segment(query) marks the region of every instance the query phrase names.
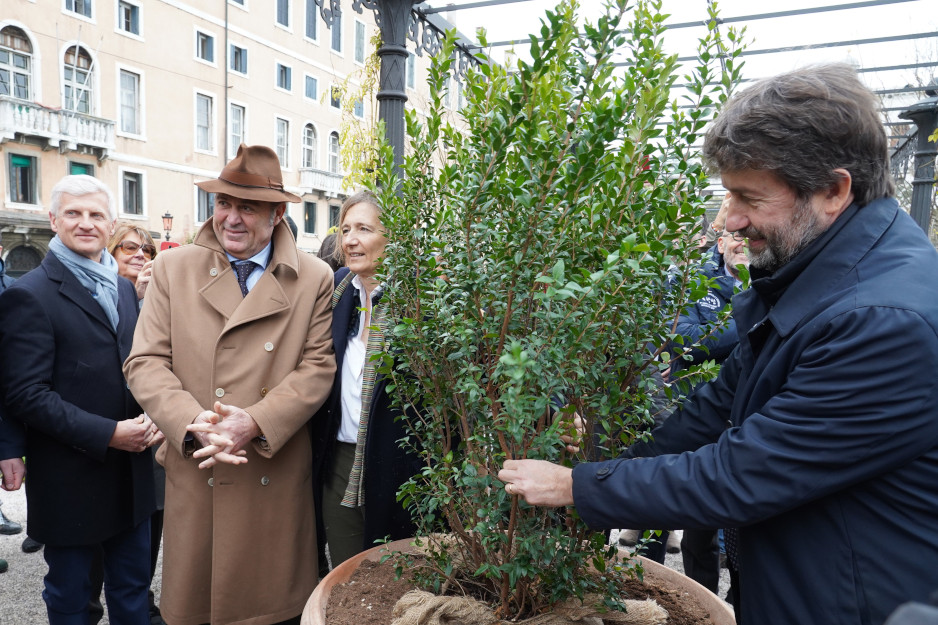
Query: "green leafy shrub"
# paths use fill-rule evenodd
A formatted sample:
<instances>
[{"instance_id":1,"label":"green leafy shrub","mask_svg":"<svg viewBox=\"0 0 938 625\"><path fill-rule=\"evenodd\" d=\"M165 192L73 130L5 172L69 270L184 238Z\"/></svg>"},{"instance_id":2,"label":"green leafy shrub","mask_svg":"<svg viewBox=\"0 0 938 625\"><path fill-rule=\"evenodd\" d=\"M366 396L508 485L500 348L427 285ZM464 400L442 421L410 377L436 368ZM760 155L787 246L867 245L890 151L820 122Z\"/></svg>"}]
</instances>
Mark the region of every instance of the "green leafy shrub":
<instances>
[{"instance_id":1,"label":"green leafy shrub","mask_svg":"<svg viewBox=\"0 0 938 625\"><path fill-rule=\"evenodd\" d=\"M609 3L606 15L579 33L572 1L547 14L528 61L511 72L487 59L467 75L462 124L449 123L441 102L454 46L451 35L431 69L432 104L427 117L407 113L409 148L400 180L387 147L380 161L377 186L389 239L381 273L393 322L382 367L402 408L409 408L407 444L426 459L425 468L399 494L418 520L430 553L429 567L418 578L431 589L470 594L491 602L502 619L533 615L561 600L598 593L615 609L617 576L623 573L603 533L590 532L571 510L535 509L506 494L495 476L506 458L538 458L562 463L611 457L645 430L652 417L653 374L669 365L662 346L673 338L676 310L707 291L695 277L696 241L693 227L703 212L705 176L693 146L738 77L738 33L719 34L714 10L708 34L699 42L699 62L683 77L676 56L663 53L664 20L659 0L640 1L632 7L620 0ZM574 410L584 417L590 433L575 457L560 442ZM691 97L674 102L671 87L681 77ZM551 405L564 406L561 420L552 415ZM669 275L680 287L669 291Z\"/></svg>"}]
</instances>

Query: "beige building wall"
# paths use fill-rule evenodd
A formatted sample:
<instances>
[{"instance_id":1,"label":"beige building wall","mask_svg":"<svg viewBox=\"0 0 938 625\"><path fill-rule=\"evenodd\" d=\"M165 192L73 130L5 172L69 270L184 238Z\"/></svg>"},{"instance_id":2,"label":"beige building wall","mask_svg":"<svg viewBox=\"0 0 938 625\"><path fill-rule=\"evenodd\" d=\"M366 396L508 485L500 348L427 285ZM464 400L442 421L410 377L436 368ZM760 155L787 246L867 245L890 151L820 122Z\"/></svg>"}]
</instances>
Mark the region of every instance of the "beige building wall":
<instances>
[{"instance_id":1,"label":"beige building wall","mask_svg":"<svg viewBox=\"0 0 938 625\"><path fill-rule=\"evenodd\" d=\"M355 13L349 0L342 0L340 51L333 50L331 33L312 0L288 0L288 25L279 25L276 0L2 0L0 31L0 79L4 69L17 73L13 52L28 59L29 94L24 98L9 81L6 96L0 84L0 226L8 272L15 276L46 252L49 238L48 209L51 188L64 175L82 164L111 187L119 203L119 220L138 223L163 240L162 214L173 214L171 241L186 243L205 219L195 182L215 177L236 150L231 106L244 111L242 141L277 148L279 123L288 123L289 131L281 136L285 188L303 197L304 204L289 204L289 212L299 229L298 244L305 251L316 252L330 225L330 216L348 192L342 189L341 174L330 161L329 136L340 131L343 113L328 102L329 87L350 78L354 82L362 64L356 61L356 34L364 33L364 56L372 54L371 38L376 29L373 12ZM67 111L65 54L77 43L92 64L88 112ZM425 86L426 57L417 57L414 99ZM247 53L246 72L232 71L231 46ZM304 159L304 126L315 129L316 140L311 158ZM315 10L316 38L306 37L308 4ZM279 65L290 70L290 89L278 86ZM209 105L208 128L200 128L199 102ZM378 115L372 102L363 102L363 123ZM136 110L129 91L121 89L121 80L136 84ZM306 97L307 76L316 81L316 97ZM125 190L132 182L140 186L139 203ZM19 183L28 178L25 201Z\"/></svg>"}]
</instances>

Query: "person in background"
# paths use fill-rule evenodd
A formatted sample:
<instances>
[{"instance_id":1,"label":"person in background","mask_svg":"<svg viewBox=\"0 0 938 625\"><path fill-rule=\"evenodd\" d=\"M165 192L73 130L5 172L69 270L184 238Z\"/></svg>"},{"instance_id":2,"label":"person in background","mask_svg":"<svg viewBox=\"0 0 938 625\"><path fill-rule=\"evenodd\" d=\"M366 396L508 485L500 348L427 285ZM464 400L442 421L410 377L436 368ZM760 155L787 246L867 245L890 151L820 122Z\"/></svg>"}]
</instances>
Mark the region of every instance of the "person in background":
<instances>
[{"instance_id":1,"label":"person in background","mask_svg":"<svg viewBox=\"0 0 938 625\"><path fill-rule=\"evenodd\" d=\"M192 244L158 255L124 371L134 395L167 436L157 455L167 474L161 603L162 618L174 625L196 625L202 623L296 623L318 579L317 548L311 469L313 455L307 423L328 396L336 368L330 334L332 273L323 261L299 251L284 218L287 203L301 200L283 188L280 163L272 148L242 145L217 178L196 185L214 195L214 215L200 228Z\"/></svg>"},{"instance_id":2,"label":"person in background","mask_svg":"<svg viewBox=\"0 0 938 625\"><path fill-rule=\"evenodd\" d=\"M332 230L323 240L318 253L319 257L332 267L333 271L337 271L343 267L341 251L338 247L338 233Z\"/></svg>"},{"instance_id":3,"label":"person in background","mask_svg":"<svg viewBox=\"0 0 938 625\"><path fill-rule=\"evenodd\" d=\"M726 528L727 554L735 553L739 572L736 617L741 625L823 624L828 625L882 624L901 603L927 601L938 580L938 404L933 374L938 368L938 254L924 232L896 202L879 102L848 64L810 66L757 82L729 99L706 133L702 154L729 193L725 229L748 239L751 287L734 298L732 310L741 339L715 379L699 389L653 434L653 440L631 446L622 458L568 468L537 460L507 460L498 476L507 492L535 505L575 506L582 519L593 528L624 526ZM887 549L885 561L876 546Z\"/></svg>"},{"instance_id":4,"label":"person in background","mask_svg":"<svg viewBox=\"0 0 938 625\"><path fill-rule=\"evenodd\" d=\"M155 258L157 253L157 247L150 233L141 227L130 224L121 224L116 229L108 245L108 251L117 261L119 275L127 279L133 283L139 300L143 301L152 273L152 262Z\"/></svg>"},{"instance_id":5,"label":"person in background","mask_svg":"<svg viewBox=\"0 0 938 625\"><path fill-rule=\"evenodd\" d=\"M25 473L25 465L21 456L15 455L22 452L21 432L17 430L12 433L8 433L6 424L0 414L0 486L3 490L12 491L19 489L22 482L22 478ZM20 524L10 521L3 517L3 523L10 523L19 527L19 531L7 531L1 533L10 534L16 534L23 530ZM10 566L5 559L0 559L0 573L6 572Z\"/></svg>"},{"instance_id":6,"label":"person in background","mask_svg":"<svg viewBox=\"0 0 938 625\"><path fill-rule=\"evenodd\" d=\"M696 228L698 245L706 245L701 252L700 274L704 277L715 278L717 283L701 301L689 303L686 309L679 314L675 331L684 337L683 345L669 345L668 352L682 351L682 346L698 342L709 332L719 313L729 302L733 295L734 281L739 282L734 265L733 274L728 274L724 262L724 248L732 248L742 254L742 242L731 246L721 242L725 217L725 199L713 223L704 216L697 223ZM677 532L669 530L658 530L648 535L649 540L640 547L638 554L662 564L666 563L666 553L679 553L689 545L691 549L699 546L697 542L698 536L692 536L688 541L686 533L679 536ZM726 332L721 332L711 337L701 347L689 354L691 362L681 358L673 360L668 372L676 374L691 364L697 364L707 360L707 356L722 361L737 342L734 325ZM655 402L656 419L655 426L660 425L673 407L673 401L666 396L663 389L659 389ZM648 530L623 529L619 532L618 541L621 546L634 547ZM687 562L698 560L697 556L684 553L685 571ZM670 380L666 375L656 380L661 388ZM699 576L689 575L708 588L713 584L702 582ZM682 288L672 282L668 285L672 290ZM687 394L687 388L675 394L679 397ZM715 225L720 228L719 232L714 231ZM708 353L717 348L718 353ZM739 260L734 253L733 260ZM719 574L717 566L717 585ZM671 379L678 380L676 375Z\"/></svg>"},{"instance_id":7,"label":"person in background","mask_svg":"<svg viewBox=\"0 0 938 625\"><path fill-rule=\"evenodd\" d=\"M293 236L295 242L298 240L298 227L296 223L289 214L284 214L284 220L287 224Z\"/></svg>"},{"instance_id":8,"label":"person in background","mask_svg":"<svg viewBox=\"0 0 938 625\"><path fill-rule=\"evenodd\" d=\"M138 299L142 305L152 273L152 265L157 253L157 246L149 232L138 226L126 223L118 225L108 244L108 250L117 262L119 275L134 284ZM150 547L151 551L150 569L149 612L151 625L161 625L162 621L159 608L156 604L152 583L156 570L162 537L165 495L165 471L159 463L154 462L154 478L156 498L156 509L151 517ZM156 447L150 449L155 456Z\"/></svg>"},{"instance_id":9,"label":"person in background","mask_svg":"<svg viewBox=\"0 0 938 625\"><path fill-rule=\"evenodd\" d=\"M23 530L21 524L7 518L2 511L2 502L0 502L0 534L13 535L20 533ZM2 258L3 246L0 244L0 294L15 281L5 275L5 265ZM0 560L0 572L4 572L8 566L6 560ZM0 458L8 458L4 454L5 450L0 449ZM2 242L2 233L0 233L0 242ZM0 415L0 421L2 421L2 415ZM12 472L12 465L9 471ZM0 469L1 474L3 469Z\"/></svg>"},{"instance_id":10,"label":"person in background","mask_svg":"<svg viewBox=\"0 0 938 625\"><path fill-rule=\"evenodd\" d=\"M701 347L689 351L686 358L674 358L668 376L670 383L681 385L680 374L689 367L711 359L721 365L739 343L735 321L730 316L721 326L721 312L729 305L735 293L742 285L739 268L750 266L743 236L724 230L700 270L701 276L714 280L714 284L705 296L686 308L679 317L676 332L685 338L684 345L700 343ZM681 540L681 550L685 574L717 594L719 589L720 553L716 530L688 528L684 530ZM691 388L679 386L679 395L691 395L701 384Z\"/></svg>"},{"instance_id":11,"label":"person in background","mask_svg":"<svg viewBox=\"0 0 938 625\"><path fill-rule=\"evenodd\" d=\"M5 263L2 257L3 250L3 246L0 244L0 293L1 293L16 281L5 274ZM2 243L2 232L0 232L0 243Z\"/></svg>"},{"instance_id":12,"label":"person in background","mask_svg":"<svg viewBox=\"0 0 938 625\"><path fill-rule=\"evenodd\" d=\"M377 200L370 192L362 191L347 198L340 210L338 242L346 266L336 273L332 330L337 366L335 380L329 400L311 422L315 446L324 452L314 459L314 485L320 489L321 509L332 567L373 545L378 540L389 536L392 540L413 536L415 528L408 512L395 498L398 488L419 470L420 458L400 448L398 441L405 435L402 422L386 390L387 380L378 375L371 357L383 349L383 339L386 328L386 307L381 305L382 288L376 274L387 241Z\"/></svg>"},{"instance_id":13,"label":"person in background","mask_svg":"<svg viewBox=\"0 0 938 625\"><path fill-rule=\"evenodd\" d=\"M116 211L113 195L101 181L86 175L66 176L52 188L49 218L55 236L42 263L0 294L0 384L4 407L3 447L8 449L0 463L4 474L4 488L18 488L23 475L8 484L6 467L28 455L27 510L29 535L45 545L46 574L43 594L50 624L86 625L91 594L90 572L94 558L101 553L105 575L105 594L112 623L146 623L149 579L149 519L155 507L152 460L147 448L162 441L160 432L134 401L120 368L130 349L138 307L133 286L117 274L117 263L104 249L115 227ZM20 447L11 451L7 445L11 427L19 430Z\"/></svg>"}]
</instances>

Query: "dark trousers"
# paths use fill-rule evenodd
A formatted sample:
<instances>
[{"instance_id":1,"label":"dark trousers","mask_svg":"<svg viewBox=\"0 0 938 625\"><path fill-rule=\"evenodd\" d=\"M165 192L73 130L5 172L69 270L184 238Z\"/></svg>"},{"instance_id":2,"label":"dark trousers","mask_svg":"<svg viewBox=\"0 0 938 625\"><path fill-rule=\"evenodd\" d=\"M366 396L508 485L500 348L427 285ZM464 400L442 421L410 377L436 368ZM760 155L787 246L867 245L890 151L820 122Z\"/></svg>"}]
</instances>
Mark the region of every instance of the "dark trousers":
<instances>
[{"instance_id":1,"label":"dark trousers","mask_svg":"<svg viewBox=\"0 0 938 625\"><path fill-rule=\"evenodd\" d=\"M324 480L322 510L330 559L333 568L342 562L364 550L364 511L362 507L351 508L341 505L354 461L356 445L337 441L333 464Z\"/></svg>"},{"instance_id":2,"label":"dark trousers","mask_svg":"<svg viewBox=\"0 0 938 625\"><path fill-rule=\"evenodd\" d=\"M103 554L99 551L92 563L91 574L91 599L89 603L89 625L95 625L103 619L104 609L100 599L104 583ZM157 566L163 526L163 510L155 510L150 519L150 581L151 585ZM155 603L155 597L151 587L148 592L149 610L151 614L158 613Z\"/></svg>"},{"instance_id":3,"label":"dark trousers","mask_svg":"<svg viewBox=\"0 0 938 625\"><path fill-rule=\"evenodd\" d=\"M719 559L719 545L716 530L697 530L685 529L682 537L681 548L685 575L696 581L715 594L719 593L720 564Z\"/></svg>"},{"instance_id":4,"label":"dark trousers","mask_svg":"<svg viewBox=\"0 0 938 625\"><path fill-rule=\"evenodd\" d=\"M43 599L46 603L50 625L87 625L89 618L88 609L92 591L91 570L96 554L101 553L104 571L105 593L110 622L114 625L149 625L148 600L150 553L150 524L148 520L97 545L79 546L45 546L44 554L49 570L44 579Z\"/></svg>"}]
</instances>

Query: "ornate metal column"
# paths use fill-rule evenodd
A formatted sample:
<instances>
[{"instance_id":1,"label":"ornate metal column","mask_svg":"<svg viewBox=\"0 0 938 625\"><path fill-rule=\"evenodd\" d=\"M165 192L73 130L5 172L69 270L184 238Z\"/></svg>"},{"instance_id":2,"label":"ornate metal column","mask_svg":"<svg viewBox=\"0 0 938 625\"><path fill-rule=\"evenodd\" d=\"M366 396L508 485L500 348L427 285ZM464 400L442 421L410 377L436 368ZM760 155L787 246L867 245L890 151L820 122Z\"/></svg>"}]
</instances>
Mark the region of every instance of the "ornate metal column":
<instances>
[{"instance_id":1,"label":"ornate metal column","mask_svg":"<svg viewBox=\"0 0 938 625\"><path fill-rule=\"evenodd\" d=\"M404 109L407 98L405 90L406 68L408 53L406 46L407 31L412 17L413 0L377 0L376 20L382 35L382 45L377 52L381 62L379 90L376 97L379 103L379 117L385 124L385 135L394 150L395 167L400 168L403 162L405 126L404 117Z\"/></svg>"},{"instance_id":2,"label":"ornate metal column","mask_svg":"<svg viewBox=\"0 0 938 625\"><path fill-rule=\"evenodd\" d=\"M423 0L352 0L352 8L360 14L365 7L374 11L376 23L381 31L382 45L377 52L381 62L379 88L376 96L379 103L379 117L385 124L385 134L394 151L395 164L399 169L403 162L405 129L404 112L407 99L405 85L408 54L406 43L408 38L415 43L415 54L422 56L424 52L433 56L443 47L444 30L451 26L442 19L421 14L412 9ZM479 63L470 50L471 41L461 39L457 44L454 66L455 75L460 79L464 78L469 63ZM341 0L316 0L325 23L331 26L334 16L341 13Z\"/></svg>"},{"instance_id":3,"label":"ornate metal column","mask_svg":"<svg viewBox=\"0 0 938 625\"><path fill-rule=\"evenodd\" d=\"M933 204L935 179L935 161L938 154L938 144L929 142L928 137L938 128L938 98L933 91L925 92L931 96L915 104L907 110L900 113L898 117L911 120L917 126L917 141L914 165L913 191L910 209L910 214L926 233L930 235L931 209Z\"/></svg>"}]
</instances>

